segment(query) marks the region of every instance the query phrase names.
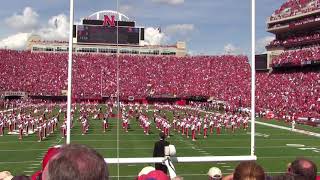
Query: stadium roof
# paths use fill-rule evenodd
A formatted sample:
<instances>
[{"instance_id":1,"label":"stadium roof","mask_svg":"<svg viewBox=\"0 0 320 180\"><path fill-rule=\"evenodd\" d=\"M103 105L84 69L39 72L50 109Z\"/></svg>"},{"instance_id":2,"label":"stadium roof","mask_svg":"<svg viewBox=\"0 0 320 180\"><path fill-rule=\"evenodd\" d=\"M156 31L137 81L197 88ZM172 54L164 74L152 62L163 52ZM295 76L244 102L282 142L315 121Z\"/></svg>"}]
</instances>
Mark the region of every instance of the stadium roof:
<instances>
[{"instance_id":1,"label":"stadium roof","mask_svg":"<svg viewBox=\"0 0 320 180\"><path fill-rule=\"evenodd\" d=\"M113 15L115 16L117 20L124 21L129 21L130 19L130 18L122 13L116 11L110 10L101 10L103 11L99 11L94 13L89 16L89 19L102 20L104 19L104 15L109 15L109 16Z\"/></svg>"}]
</instances>

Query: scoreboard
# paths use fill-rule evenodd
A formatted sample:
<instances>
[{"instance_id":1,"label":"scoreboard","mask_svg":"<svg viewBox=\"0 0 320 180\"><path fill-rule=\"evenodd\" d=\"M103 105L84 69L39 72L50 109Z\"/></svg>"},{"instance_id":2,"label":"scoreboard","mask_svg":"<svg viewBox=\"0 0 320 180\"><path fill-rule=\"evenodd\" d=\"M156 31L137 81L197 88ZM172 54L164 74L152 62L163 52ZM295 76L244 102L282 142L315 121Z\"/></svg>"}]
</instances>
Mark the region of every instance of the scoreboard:
<instances>
[{"instance_id":1,"label":"scoreboard","mask_svg":"<svg viewBox=\"0 0 320 180\"><path fill-rule=\"evenodd\" d=\"M260 55L255 55L255 60L256 70L268 70L268 67L267 54L258 54Z\"/></svg>"},{"instance_id":2,"label":"scoreboard","mask_svg":"<svg viewBox=\"0 0 320 180\"><path fill-rule=\"evenodd\" d=\"M144 35L144 29L142 28L130 27L118 27L118 33L117 31L117 27L105 26L98 26L82 25L78 25L77 28L77 42L80 43L96 43L113 44L117 44L117 34L118 36L118 44L124 44L139 45L140 39L142 39Z\"/></svg>"}]
</instances>

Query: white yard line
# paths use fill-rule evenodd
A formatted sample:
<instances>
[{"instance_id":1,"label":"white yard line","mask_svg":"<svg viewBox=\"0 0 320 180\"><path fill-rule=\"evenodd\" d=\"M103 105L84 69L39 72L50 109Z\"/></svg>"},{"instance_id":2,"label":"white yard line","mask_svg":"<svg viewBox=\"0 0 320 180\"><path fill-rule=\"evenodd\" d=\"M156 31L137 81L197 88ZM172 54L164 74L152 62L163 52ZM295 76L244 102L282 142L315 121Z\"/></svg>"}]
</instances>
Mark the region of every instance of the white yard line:
<instances>
[{"instance_id":1,"label":"white yard line","mask_svg":"<svg viewBox=\"0 0 320 180\"><path fill-rule=\"evenodd\" d=\"M200 152L206 152L206 151L202 149L244 149L251 148L246 146L240 147L201 147L201 149L193 146L194 147L182 147L176 146L176 149L190 149L197 150ZM12 149L9 149L5 150L0 150L0 152L16 152L33 151L45 151L48 149L22 149L16 150ZM289 149L293 148L289 146L260 146L255 148L271 149L286 148L291 148ZM147 150L154 149L151 147L140 147L134 148L129 147L125 148L119 148L121 150L131 149L134 150ZM94 149L99 150L113 150L118 148L106 147L96 148L93 147ZM320 146L311 146L314 148L320 147ZM44 155L43 153L40 155ZM42 160L42 157L38 157L41 158Z\"/></svg>"},{"instance_id":2,"label":"white yard line","mask_svg":"<svg viewBox=\"0 0 320 180\"><path fill-rule=\"evenodd\" d=\"M293 132L295 132L307 135L318 137L320 137L320 134L318 133L313 132L304 130L296 129L294 129L287 127L276 125L262 122L258 121L255 121L256 124L267 126L271 127L285 130Z\"/></svg>"}]
</instances>

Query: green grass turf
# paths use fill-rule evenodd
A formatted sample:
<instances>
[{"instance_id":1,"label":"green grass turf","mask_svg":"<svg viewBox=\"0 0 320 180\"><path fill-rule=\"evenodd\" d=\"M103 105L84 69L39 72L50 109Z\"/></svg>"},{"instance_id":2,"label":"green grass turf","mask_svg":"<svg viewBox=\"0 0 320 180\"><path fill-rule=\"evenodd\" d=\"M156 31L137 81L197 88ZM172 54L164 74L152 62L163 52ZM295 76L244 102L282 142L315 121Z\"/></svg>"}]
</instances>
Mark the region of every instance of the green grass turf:
<instances>
[{"instance_id":1,"label":"green grass turf","mask_svg":"<svg viewBox=\"0 0 320 180\"><path fill-rule=\"evenodd\" d=\"M313 132L318 133L320 133L320 127L313 127L308 125L298 124L298 122L295 126L296 129L304 130ZM287 127L291 127L292 126L291 123L286 123L285 121L273 120L264 119L258 118L257 120L268 123L270 123L283 126Z\"/></svg>"},{"instance_id":2,"label":"green grass turf","mask_svg":"<svg viewBox=\"0 0 320 180\"><path fill-rule=\"evenodd\" d=\"M258 157L258 163L262 165L267 172L272 175L286 171L286 165L298 156L303 156L308 157L317 163L320 168L320 153L312 150L301 150L295 147L289 147L285 144L302 144L308 147L318 148L320 152L319 138L304 135L260 125L256 125L256 132L267 135L269 137L256 136L256 153ZM39 143L37 139L36 135L31 135L19 141L17 136L11 136L7 135L0 138L0 171L8 170L15 174L30 174L40 168L41 159L49 146L64 143L64 139L61 139L59 132L55 132L44 141ZM237 130L235 134L223 131L221 135L210 135L206 140L201 136L197 136L198 140L193 142L185 137L172 131L172 136L167 140L176 146L178 156L209 156L242 155L248 155L250 152L250 135L243 130ZM85 144L95 149L105 157L112 158L117 156L117 123L116 119L110 119L111 127L106 133L102 133L101 120L90 120L90 129L88 135L81 135L80 124L76 121L75 126L72 130L71 142L76 143ZM154 128L154 124L152 124L152 133L148 136L144 135L142 130L135 121L132 121L131 129L126 134L120 126L119 131L119 157L123 158L128 157L151 157L153 149L154 142L158 140L158 135L159 131ZM228 163L223 164L213 163L187 163L175 164L176 170L178 175L182 175L186 180L190 180L194 178L206 179L205 175L210 167L215 166L221 168L224 174L230 173L237 163L236 162ZM133 179L143 167L153 164L140 164L136 165L119 165L120 179ZM118 169L118 165L109 165L110 174L112 179L116 179ZM79 113L75 112L75 121ZM172 113L168 113L168 117L172 117ZM270 123L275 123L271 120Z\"/></svg>"}]
</instances>

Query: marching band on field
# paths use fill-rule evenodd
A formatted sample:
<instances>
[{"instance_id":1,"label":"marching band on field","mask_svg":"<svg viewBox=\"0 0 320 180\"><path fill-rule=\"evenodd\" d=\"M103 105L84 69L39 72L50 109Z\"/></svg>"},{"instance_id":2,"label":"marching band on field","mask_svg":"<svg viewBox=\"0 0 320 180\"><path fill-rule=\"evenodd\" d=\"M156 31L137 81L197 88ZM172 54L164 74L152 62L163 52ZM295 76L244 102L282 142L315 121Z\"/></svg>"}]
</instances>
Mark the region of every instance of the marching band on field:
<instances>
[{"instance_id":1,"label":"marching band on field","mask_svg":"<svg viewBox=\"0 0 320 180\"><path fill-rule=\"evenodd\" d=\"M216 113L208 112L203 115L198 111L178 108L174 106L166 107L155 106L150 109L148 105L121 104L119 115L124 132L129 132L131 121L135 120L145 135L149 135L151 130L151 125L154 124L155 128L165 133L168 138L172 132L173 132L192 139L192 142L196 140L198 136L205 138L213 134L221 135L221 129L224 127L225 131L234 133L236 129L242 129L246 130L248 127L249 116L247 114L233 113ZM25 113L21 110L19 113L14 111L10 113L0 113L0 136L4 136L7 129L8 134L18 134L18 138L21 140L30 133L37 133L39 143L40 142L47 138L51 134L60 129L61 137L66 138L67 129L66 112L65 107L60 107L58 113L54 114L53 112L54 108L50 107L51 108L46 108L40 113L40 108L34 108L32 113ZM90 120L102 120L102 130L105 134L110 127L110 118L116 118L116 116L113 112L115 105L109 102L106 108L106 112L103 112L101 108L98 104L80 104L80 106L73 106L71 112L71 129L74 125L73 118L76 112L78 115L78 122L79 122L82 135L86 135L90 127ZM162 112L171 112L173 115L171 122L167 115L168 114ZM37 114L42 114L37 117ZM52 117L48 118L50 114ZM64 116L60 122L59 120Z\"/></svg>"}]
</instances>

